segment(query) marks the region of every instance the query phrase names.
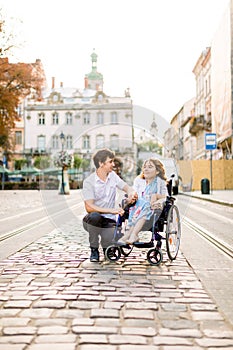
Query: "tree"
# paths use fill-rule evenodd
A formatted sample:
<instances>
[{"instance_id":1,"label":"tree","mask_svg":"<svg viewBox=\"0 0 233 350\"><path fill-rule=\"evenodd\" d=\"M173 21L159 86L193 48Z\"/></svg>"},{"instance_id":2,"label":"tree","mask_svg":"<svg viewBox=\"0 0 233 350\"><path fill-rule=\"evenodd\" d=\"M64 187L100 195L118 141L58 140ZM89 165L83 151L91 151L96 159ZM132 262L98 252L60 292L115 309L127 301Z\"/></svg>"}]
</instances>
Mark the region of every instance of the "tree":
<instances>
[{"instance_id":1,"label":"tree","mask_svg":"<svg viewBox=\"0 0 233 350\"><path fill-rule=\"evenodd\" d=\"M34 160L34 167L35 167L39 169L45 169L49 167L50 165L50 157L46 156L37 156Z\"/></svg>"},{"instance_id":2,"label":"tree","mask_svg":"<svg viewBox=\"0 0 233 350\"><path fill-rule=\"evenodd\" d=\"M26 63L10 63L8 57L13 47L12 40L13 34L6 34L6 22L2 19L1 12L0 14L0 92L0 147L4 150L10 151L9 150L13 149L14 144L12 135L12 131L15 126L15 122L21 118L18 112L18 108L20 104L29 94L33 94L33 98L40 100L41 98L41 90L45 83L45 76L40 59L35 62L30 64Z\"/></svg>"},{"instance_id":3,"label":"tree","mask_svg":"<svg viewBox=\"0 0 233 350\"><path fill-rule=\"evenodd\" d=\"M139 152L154 152L158 154L162 155L162 145L157 142L152 141L154 140L150 140L139 144L138 147Z\"/></svg>"},{"instance_id":4,"label":"tree","mask_svg":"<svg viewBox=\"0 0 233 350\"><path fill-rule=\"evenodd\" d=\"M81 158L77 155L75 153L74 158L74 168L79 169L81 165L82 161L82 158Z\"/></svg>"},{"instance_id":5,"label":"tree","mask_svg":"<svg viewBox=\"0 0 233 350\"><path fill-rule=\"evenodd\" d=\"M15 170L21 170L23 167L24 166L27 164L27 160L25 159L15 159Z\"/></svg>"}]
</instances>

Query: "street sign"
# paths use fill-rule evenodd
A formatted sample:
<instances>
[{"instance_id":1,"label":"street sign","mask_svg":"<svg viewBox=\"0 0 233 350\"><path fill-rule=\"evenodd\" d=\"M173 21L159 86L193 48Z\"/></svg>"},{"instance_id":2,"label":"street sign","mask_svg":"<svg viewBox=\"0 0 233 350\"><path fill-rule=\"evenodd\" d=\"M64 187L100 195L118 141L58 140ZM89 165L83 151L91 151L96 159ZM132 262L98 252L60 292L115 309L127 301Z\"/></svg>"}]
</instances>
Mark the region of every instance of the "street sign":
<instances>
[{"instance_id":1,"label":"street sign","mask_svg":"<svg viewBox=\"0 0 233 350\"><path fill-rule=\"evenodd\" d=\"M212 150L216 149L217 146L216 141L216 133L206 133L205 136L205 149L208 150Z\"/></svg>"}]
</instances>

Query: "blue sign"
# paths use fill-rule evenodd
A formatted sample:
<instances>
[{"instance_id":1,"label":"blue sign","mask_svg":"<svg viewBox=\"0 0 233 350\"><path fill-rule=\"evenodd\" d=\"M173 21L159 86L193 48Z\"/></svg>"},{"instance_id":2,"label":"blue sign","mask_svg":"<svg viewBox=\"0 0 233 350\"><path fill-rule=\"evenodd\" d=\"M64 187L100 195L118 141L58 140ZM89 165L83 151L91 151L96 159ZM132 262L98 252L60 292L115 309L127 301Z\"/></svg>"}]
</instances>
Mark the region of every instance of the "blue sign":
<instances>
[{"instance_id":1,"label":"blue sign","mask_svg":"<svg viewBox=\"0 0 233 350\"><path fill-rule=\"evenodd\" d=\"M5 154L3 157L3 165L6 165L7 164L7 160Z\"/></svg>"},{"instance_id":2,"label":"blue sign","mask_svg":"<svg viewBox=\"0 0 233 350\"><path fill-rule=\"evenodd\" d=\"M216 137L216 133L206 133L205 136L205 149L208 150L212 150L217 148Z\"/></svg>"}]
</instances>

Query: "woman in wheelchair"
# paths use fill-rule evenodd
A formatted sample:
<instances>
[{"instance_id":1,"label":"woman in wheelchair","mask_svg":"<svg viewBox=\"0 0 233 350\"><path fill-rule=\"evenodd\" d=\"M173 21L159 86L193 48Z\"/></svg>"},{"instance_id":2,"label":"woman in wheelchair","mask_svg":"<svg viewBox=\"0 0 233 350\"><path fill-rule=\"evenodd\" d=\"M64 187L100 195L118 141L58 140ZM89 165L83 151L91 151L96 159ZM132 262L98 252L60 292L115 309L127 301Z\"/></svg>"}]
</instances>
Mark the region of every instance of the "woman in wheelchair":
<instances>
[{"instance_id":1,"label":"woman in wheelchair","mask_svg":"<svg viewBox=\"0 0 233 350\"><path fill-rule=\"evenodd\" d=\"M138 192L138 188L135 188L138 194L138 198L134 205L130 207L128 221L125 233L124 235L117 243L122 245L127 244L132 244L138 241L138 235L140 231L151 230L153 222L156 222L160 215L162 211L165 200L168 194L167 189L167 179L165 174L165 170L163 165L158 159L150 158L144 162L141 175L139 175L139 178L145 178L144 185L142 180L140 183L140 189ZM136 182L133 183L136 185Z\"/></svg>"}]
</instances>

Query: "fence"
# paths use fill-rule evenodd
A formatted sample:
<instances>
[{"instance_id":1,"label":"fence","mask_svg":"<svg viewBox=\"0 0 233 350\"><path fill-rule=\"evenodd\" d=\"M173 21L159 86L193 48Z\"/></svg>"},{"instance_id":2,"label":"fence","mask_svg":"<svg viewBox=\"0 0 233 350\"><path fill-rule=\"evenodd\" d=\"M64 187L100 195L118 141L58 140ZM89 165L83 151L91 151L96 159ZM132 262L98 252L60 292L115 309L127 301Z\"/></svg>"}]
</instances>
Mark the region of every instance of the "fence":
<instances>
[{"instance_id":1,"label":"fence","mask_svg":"<svg viewBox=\"0 0 233 350\"><path fill-rule=\"evenodd\" d=\"M192 190L201 190L201 181L203 178L207 178L211 181L211 164L210 160L205 160L182 160L178 161L178 165L180 180L180 186L181 190L187 191ZM233 160L220 159L222 160L212 160L212 190L218 190L233 189Z\"/></svg>"}]
</instances>

